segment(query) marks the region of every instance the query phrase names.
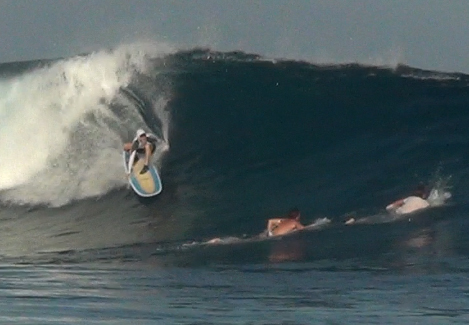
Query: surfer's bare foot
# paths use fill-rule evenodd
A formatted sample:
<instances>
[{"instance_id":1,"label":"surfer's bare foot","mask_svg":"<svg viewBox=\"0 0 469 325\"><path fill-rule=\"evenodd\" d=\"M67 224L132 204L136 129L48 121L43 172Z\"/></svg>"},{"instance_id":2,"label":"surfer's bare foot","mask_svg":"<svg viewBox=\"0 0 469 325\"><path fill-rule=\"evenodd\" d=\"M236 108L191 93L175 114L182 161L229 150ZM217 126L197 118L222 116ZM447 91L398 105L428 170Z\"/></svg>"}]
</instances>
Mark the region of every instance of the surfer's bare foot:
<instances>
[{"instance_id":1,"label":"surfer's bare foot","mask_svg":"<svg viewBox=\"0 0 469 325\"><path fill-rule=\"evenodd\" d=\"M147 172L148 170L148 166L146 165L144 165L140 172L140 174L143 174Z\"/></svg>"}]
</instances>

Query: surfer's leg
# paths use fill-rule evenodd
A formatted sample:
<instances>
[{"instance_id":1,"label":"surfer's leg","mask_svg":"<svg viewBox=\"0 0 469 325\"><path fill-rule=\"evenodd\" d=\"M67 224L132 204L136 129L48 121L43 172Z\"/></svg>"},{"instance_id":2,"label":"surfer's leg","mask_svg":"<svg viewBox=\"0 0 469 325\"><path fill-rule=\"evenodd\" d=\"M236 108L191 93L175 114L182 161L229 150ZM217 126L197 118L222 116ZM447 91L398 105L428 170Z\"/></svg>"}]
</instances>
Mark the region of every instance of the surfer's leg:
<instances>
[{"instance_id":1,"label":"surfer's leg","mask_svg":"<svg viewBox=\"0 0 469 325\"><path fill-rule=\"evenodd\" d=\"M145 165L147 165L148 167L150 157L152 154L151 149L151 145L148 143L149 144L145 145Z\"/></svg>"},{"instance_id":2,"label":"surfer's leg","mask_svg":"<svg viewBox=\"0 0 469 325\"><path fill-rule=\"evenodd\" d=\"M143 168L141 169L140 174L142 174L146 173L149 169L148 167L150 158L152 153L151 152L151 147L149 143L148 142L145 146L144 151L145 151L144 164Z\"/></svg>"}]
</instances>

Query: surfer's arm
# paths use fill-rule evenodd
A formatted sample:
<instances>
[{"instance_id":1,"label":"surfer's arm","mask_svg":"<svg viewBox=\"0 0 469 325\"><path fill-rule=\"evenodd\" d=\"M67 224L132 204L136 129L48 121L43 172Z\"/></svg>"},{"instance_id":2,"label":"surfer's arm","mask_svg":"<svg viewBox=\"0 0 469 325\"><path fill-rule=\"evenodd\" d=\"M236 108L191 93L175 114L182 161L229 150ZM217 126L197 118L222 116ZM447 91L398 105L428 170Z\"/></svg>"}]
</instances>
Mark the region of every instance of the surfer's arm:
<instances>
[{"instance_id":1,"label":"surfer's arm","mask_svg":"<svg viewBox=\"0 0 469 325\"><path fill-rule=\"evenodd\" d=\"M277 227L283 219L279 218L273 218L275 219L270 219L268 220L267 229L269 231L271 231Z\"/></svg>"},{"instance_id":2,"label":"surfer's arm","mask_svg":"<svg viewBox=\"0 0 469 325\"><path fill-rule=\"evenodd\" d=\"M147 167L149 163L149 159L151 155L151 147L150 143L146 143L148 144L145 144L145 160L144 162Z\"/></svg>"},{"instance_id":3,"label":"surfer's arm","mask_svg":"<svg viewBox=\"0 0 469 325\"><path fill-rule=\"evenodd\" d=\"M132 148L132 143L124 143L123 150L126 151L130 151Z\"/></svg>"},{"instance_id":4,"label":"surfer's arm","mask_svg":"<svg viewBox=\"0 0 469 325\"><path fill-rule=\"evenodd\" d=\"M391 210L399 207L403 205L405 199L401 199L399 200L398 200L390 204L386 207L386 210Z\"/></svg>"}]
</instances>

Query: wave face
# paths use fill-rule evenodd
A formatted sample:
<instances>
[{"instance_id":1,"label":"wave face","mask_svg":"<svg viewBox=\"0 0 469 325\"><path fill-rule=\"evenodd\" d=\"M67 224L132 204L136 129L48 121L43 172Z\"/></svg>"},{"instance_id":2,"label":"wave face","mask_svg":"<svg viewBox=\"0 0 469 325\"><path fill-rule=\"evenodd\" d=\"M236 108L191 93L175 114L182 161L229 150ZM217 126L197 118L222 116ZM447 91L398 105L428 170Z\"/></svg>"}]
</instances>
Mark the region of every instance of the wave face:
<instances>
[{"instance_id":1,"label":"wave face","mask_svg":"<svg viewBox=\"0 0 469 325\"><path fill-rule=\"evenodd\" d=\"M451 177L454 206L439 219L457 219L464 214L467 175L469 106L469 76L425 71L403 66L392 68L355 65L317 65L305 62L265 60L257 56L243 53L216 53L205 50L171 52L167 50L142 50L123 48L67 59L0 66L0 113L3 121L0 130L0 145L3 150L3 162L0 167L1 199L11 207L4 213L9 219L20 214L28 217L9 225L21 236L34 231L47 239L43 246L23 248L19 252L80 250L140 244L207 239L214 236L251 236L263 230L267 218L284 213L295 206L301 209L305 223L324 216L338 222L346 215L368 215L379 212L390 202L409 192L420 182L435 182ZM126 187L120 152L122 142L130 140L135 129L143 125L159 135L164 143L156 156L164 184L163 194L149 202L140 202ZM30 230L38 220L47 220L55 229ZM100 226L113 229L111 235L97 238ZM329 244L342 241L341 232L332 232ZM19 243L3 239L2 247L16 247ZM29 210L22 210L16 205L27 205ZM367 235L377 237L371 229ZM15 248L9 254L19 254Z\"/></svg>"}]
</instances>

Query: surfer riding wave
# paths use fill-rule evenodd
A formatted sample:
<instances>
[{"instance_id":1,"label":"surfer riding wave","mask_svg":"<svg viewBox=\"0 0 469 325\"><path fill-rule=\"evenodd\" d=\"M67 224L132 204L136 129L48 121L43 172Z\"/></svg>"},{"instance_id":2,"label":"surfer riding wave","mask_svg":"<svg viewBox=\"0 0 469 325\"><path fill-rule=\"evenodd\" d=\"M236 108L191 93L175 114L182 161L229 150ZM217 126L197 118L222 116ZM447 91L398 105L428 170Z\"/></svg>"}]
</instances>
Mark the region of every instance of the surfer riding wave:
<instances>
[{"instance_id":1,"label":"surfer riding wave","mask_svg":"<svg viewBox=\"0 0 469 325\"><path fill-rule=\"evenodd\" d=\"M145 174L148 170L148 165L151 157L155 151L156 147L156 143L158 142L158 138L154 135L146 132L142 129L138 129L135 137L132 142L126 143L124 145L124 151L132 152L136 151L134 163L136 163L140 157L144 157L144 165L139 174Z\"/></svg>"}]
</instances>

